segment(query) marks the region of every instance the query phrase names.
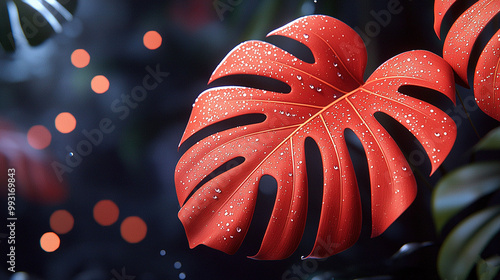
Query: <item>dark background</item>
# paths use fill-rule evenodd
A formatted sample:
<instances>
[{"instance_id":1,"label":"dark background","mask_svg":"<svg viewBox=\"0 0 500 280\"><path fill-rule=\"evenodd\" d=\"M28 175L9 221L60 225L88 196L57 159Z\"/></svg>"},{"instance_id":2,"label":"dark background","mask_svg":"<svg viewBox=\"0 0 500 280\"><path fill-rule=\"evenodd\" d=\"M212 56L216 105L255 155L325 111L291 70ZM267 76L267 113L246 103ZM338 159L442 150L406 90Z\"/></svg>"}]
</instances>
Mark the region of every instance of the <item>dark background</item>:
<instances>
[{"instance_id":1,"label":"dark background","mask_svg":"<svg viewBox=\"0 0 500 280\"><path fill-rule=\"evenodd\" d=\"M433 32L433 1L360 1L293 0L289 1L226 0L208 1L189 0L167 1L83 0L78 3L74 21L64 23L64 31L35 48L17 50L14 54L0 53L0 117L10 122L24 133L33 125L44 124L53 135L52 144L46 149L56 161L63 162L67 154L66 145L73 147L83 139L82 130L97 128L101 119L110 118L116 127L72 172L62 175L70 196L65 200L52 205L18 197L16 240L16 269L25 273L7 274L5 261L6 243L1 241L1 266L0 279L115 279L124 272L132 279L279 279L436 279L435 259L441 237L436 235L430 212L431 188L446 169L452 169L469 160L463 153L478 141L461 107L454 108L452 102L410 89L413 94L438 103L441 108L460 121L457 141L443 168L429 178L430 165L428 161L413 159L419 190L416 201L383 235L370 239L370 198L364 154L354 138L349 145L356 168L362 196L364 225L360 239L353 247L326 260L301 260L300 256L307 255L314 241L321 199L312 191L309 213L310 218L302 242L294 255L282 261L257 261L245 257L257 253L273 203L273 192L265 191L259 194L258 209L250 231L240 250L232 256L201 246L190 250L182 226L177 217L179 206L176 196L173 177L175 166L181 155L177 148L195 99L207 86L210 75L217 65L232 48L244 40L255 39L265 40L265 34L303 15L316 13L332 16L363 32L368 51L367 77L384 61L401 52L416 49L426 49L441 55L442 43ZM121 239L118 222L108 227L99 226L92 218L92 207L101 199L111 199L121 208L119 221L128 216L140 216L148 225L147 237L139 244L130 244ZM170 74L123 120L109 108L112 102L142 82L147 66L155 68ZM61 237L61 247L53 253L45 253L39 246L40 235L50 230L49 215L59 209L67 209L76 218L73 230ZM71 134L60 134L52 124L56 115L65 111L71 112L77 118L77 127ZM471 102L469 110L481 136L487 133L495 123ZM394 134L406 153L421 149L406 132L388 122L389 131ZM91 65L79 70L70 64L70 54L80 47L91 54ZM99 96L90 90L90 79L99 73L107 76L111 84L108 92ZM157 30L163 37L162 46L156 50L147 50L142 43L142 35L149 30ZM391 257L407 242L427 242L420 248L404 256ZM400 11L385 22L377 21L376 15L387 8L389 3L396 4ZM318 184L315 178L321 177L321 171L310 164L310 185ZM473 101L470 90L460 88L463 100ZM230 5L230 9L219 14L214 4ZM312 144L309 157L311 164L319 156ZM267 177L261 189L272 190L273 181ZM449 29L452 15L445 18L444 31ZM377 25L379 29L365 29ZM460 7L452 11L459 14ZM173 265L180 261L181 267Z\"/></svg>"}]
</instances>

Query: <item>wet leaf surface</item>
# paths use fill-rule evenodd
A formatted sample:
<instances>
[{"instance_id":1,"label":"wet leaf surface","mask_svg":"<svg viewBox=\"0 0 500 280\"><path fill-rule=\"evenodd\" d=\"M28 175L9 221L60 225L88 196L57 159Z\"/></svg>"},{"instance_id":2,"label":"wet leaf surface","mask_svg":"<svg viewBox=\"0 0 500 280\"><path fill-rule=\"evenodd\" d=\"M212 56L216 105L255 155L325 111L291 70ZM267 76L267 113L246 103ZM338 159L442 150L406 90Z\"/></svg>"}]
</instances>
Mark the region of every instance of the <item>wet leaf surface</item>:
<instances>
[{"instance_id":1,"label":"wet leaf surface","mask_svg":"<svg viewBox=\"0 0 500 280\"><path fill-rule=\"evenodd\" d=\"M357 240L361 229L361 205L355 172L346 145L344 134L345 130L352 130L362 143L368 162L372 196L372 237L383 233L413 201L416 194L416 183L409 165L396 143L374 116L375 112L382 112L395 119L411 132L422 145L431 160L432 172L441 164L453 145L456 135L456 126L449 117L435 106L398 92L402 85L413 85L434 89L454 101L454 83L452 69L443 59L427 51L410 51L396 56L383 63L364 83L363 75L367 59L365 47L360 38L350 27L334 18L323 16L308 16L298 19L268 34L289 37L309 47L315 59L314 63L306 63L274 45L260 41L247 41L234 48L223 60L214 72L210 81L233 75L258 75L284 82L290 86L290 92L282 93L241 86L220 86L206 90L197 99L181 142L185 142L199 131L216 123L247 114L262 114L267 117L261 122L226 129L199 140L182 156L176 168L175 181L179 202L182 207L179 217L185 228L191 248L201 244L229 253L234 253L242 243L251 221L257 197L259 180L265 175L273 176L279 185L273 211L260 249L253 259L282 259L290 255L296 248L302 236L306 219L308 190L304 148L304 141L310 137L316 142L322 155L324 188L320 221L315 243L309 257L326 257L345 250ZM212 172L224 164L227 171L215 176ZM235 159L244 158L243 162L229 164Z\"/></svg>"}]
</instances>

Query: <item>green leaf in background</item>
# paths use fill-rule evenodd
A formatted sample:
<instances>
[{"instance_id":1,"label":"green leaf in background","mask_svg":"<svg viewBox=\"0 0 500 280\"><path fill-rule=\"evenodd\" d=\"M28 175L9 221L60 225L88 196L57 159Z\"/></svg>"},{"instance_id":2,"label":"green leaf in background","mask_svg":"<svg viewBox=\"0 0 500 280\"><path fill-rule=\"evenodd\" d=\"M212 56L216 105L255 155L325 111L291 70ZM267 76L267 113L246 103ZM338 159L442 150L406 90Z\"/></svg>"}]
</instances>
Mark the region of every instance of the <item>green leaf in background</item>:
<instances>
[{"instance_id":1,"label":"green leaf in background","mask_svg":"<svg viewBox=\"0 0 500 280\"><path fill-rule=\"evenodd\" d=\"M500 150L500 127L497 127L491 131L475 146L475 150Z\"/></svg>"},{"instance_id":2,"label":"green leaf in background","mask_svg":"<svg viewBox=\"0 0 500 280\"><path fill-rule=\"evenodd\" d=\"M482 197L500 189L500 162L484 162L469 165L456 170L446 175L439 181L433 194L432 202L433 214L437 230L441 231L443 227L448 221L451 218L459 212Z\"/></svg>"},{"instance_id":3,"label":"green leaf in background","mask_svg":"<svg viewBox=\"0 0 500 280\"><path fill-rule=\"evenodd\" d=\"M478 279L481 280L493 280L500 270L500 256L495 256L485 260L484 259L480 259L477 265L477 271L476 269Z\"/></svg>"},{"instance_id":4,"label":"green leaf in background","mask_svg":"<svg viewBox=\"0 0 500 280\"><path fill-rule=\"evenodd\" d=\"M455 227L445 240L440 250L438 257L438 269L440 276L444 279L462 280L467 278L471 270L480 258L480 254L489 242L500 230L500 206L496 206L485 209L470 216Z\"/></svg>"},{"instance_id":5,"label":"green leaf in background","mask_svg":"<svg viewBox=\"0 0 500 280\"><path fill-rule=\"evenodd\" d=\"M4 0L0 0L0 44L5 50L10 52L14 51L15 47L15 43L12 36L12 29L9 18L9 14L6 2Z\"/></svg>"},{"instance_id":6,"label":"green leaf in background","mask_svg":"<svg viewBox=\"0 0 500 280\"><path fill-rule=\"evenodd\" d=\"M55 1L37 0L0 0L0 44L5 51L10 52L14 51L19 46L19 42L25 40L30 46L36 46L42 43L55 33L62 32L62 23L72 20L77 4L77 0L59 0Z\"/></svg>"}]
</instances>

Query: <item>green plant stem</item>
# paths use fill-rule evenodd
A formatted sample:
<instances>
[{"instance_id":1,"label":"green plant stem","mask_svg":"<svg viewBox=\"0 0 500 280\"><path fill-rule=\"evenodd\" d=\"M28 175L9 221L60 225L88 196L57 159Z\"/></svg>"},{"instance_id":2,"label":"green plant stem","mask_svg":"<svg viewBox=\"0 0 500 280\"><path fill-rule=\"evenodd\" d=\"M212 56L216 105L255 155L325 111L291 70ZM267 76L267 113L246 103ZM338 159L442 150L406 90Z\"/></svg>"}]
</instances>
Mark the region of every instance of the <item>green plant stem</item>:
<instances>
[{"instance_id":1,"label":"green plant stem","mask_svg":"<svg viewBox=\"0 0 500 280\"><path fill-rule=\"evenodd\" d=\"M465 107L464 103L458 90L459 89L456 89L456 93L464 111L467 116L468 119L478 139L482 139L481 138L474 124L473 123L471 118L466 108Z\"/></svg>"}]
</instances>

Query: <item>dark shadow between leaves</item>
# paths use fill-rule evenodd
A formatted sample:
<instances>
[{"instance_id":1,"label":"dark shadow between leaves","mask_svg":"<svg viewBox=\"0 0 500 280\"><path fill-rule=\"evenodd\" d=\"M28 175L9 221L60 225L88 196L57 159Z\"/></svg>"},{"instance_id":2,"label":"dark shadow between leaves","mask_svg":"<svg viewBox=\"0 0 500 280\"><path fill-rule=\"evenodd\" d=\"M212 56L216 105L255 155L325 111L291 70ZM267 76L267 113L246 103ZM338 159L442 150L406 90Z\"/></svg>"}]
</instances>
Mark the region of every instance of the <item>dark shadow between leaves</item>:
<instances>
[{"instance_id":1,"label":"dark shadow between leaves","mask_svg":"<svg viewBox=\"0 0 500 280\"><path fill-rule=\"evenodd\" d=\"M373 115L379 123L384 127L394 140L405 157L416 176L422 176L422 179L427 179L421 173L426 174L430 174L431 168L431 164L426 152L420 142L415 138L413 134L397 121L385 113L377 112Z\"/></svg>"},{"instance_id":2,"label":"dark shadow between leaves","mask_svg":"<svg viewBox=\"0 0 500 280\"><path fill-rule=\"evenodd\" d=\"M208 175L196 185L196 186L191 192L185 201L188 201L196 192L200 188L208 182L214 178L230 170L231 169L236 167L241 164L245 161L245 157L236 157L220 166Z\"/></svg>"},{"instance_id":3,"label":"dark shadow between leaves","mask_svg":"<svg viewBox=\"0 0 500 280\"><path fill-rule=\"evenodd\" d=\"M320 150L317 144L312 138L308 137L305 141L306 167L307 173L307 185L308 199L307 218L304 232L299 248L300 248L297 252L305 256L312 250L317 233L318 230L323 202L323 194L324 182L323 178L324 174L323 164L321 156Z\"/></svg>"},{"instance_id":4,"label":"dark shadow between leaves","mask_svg":"<svg viewBox=\"0 0 500 280\"><path fill-rule=\"evenodd\" d=\"M256 255L265 234L268 224L270 221L276 198L277 192L277 182L275 178L269 175L263 175L259 182L259 189L256 201L255 209L251 223L245 239L242 244L242 251L249 255Z\"/></svg>"},{"instance_id":5,"label":"dark shadow between leaves","mask_svg":"<svg viewBox=\"0 0 500 280\"><path fill-rule=\"evenodd\" d=\"M424 101L437 107L441 110L445 112L449 109L454 107L453 102L447 97L443 94L435 90L418 86L410 85L403 85L397 90L400 92L411 97Z\"/></svg>"},{"instance_id":6,"label":"dark shadow between leaves","mask_svg":"<svg viewBox=\"0 0 500 280\"><path fill-rule=\"evenodd\" d=\"M236 74L219 78L210 83L210 86L214 87L223 86L240 86L257 89L269 91L286 94L291 92L291 87L287 84L281 81L271 78L263 76L244 74Z\"/></svg>"},{"instance_id":7,"label":"dark shadow between leaves","mask_svg":"<svg viewBox=\"0 0 500 280\"><path fill-rule=\"evenodd\" d=\"M458 1L452 5L444 17L442 22L440 32L441 38L444 42L444 40L448 32L452 25L455 21L461 14L467 10L467 8L474 4L475 0L465 0L463 1Z\"/></svg>"},{"instance_id":8,"label":"dark shadow between leaves","mask_svg":"<svg viewBox=\"0 0 500 280\"><path fill-rule=\"evenodd\" d=\"M311 50L305 45L297 41L287 37L281 36L269 36L267 39L268 42L288 52L304 62L312 64L315 63L315 59Z\"/></svg>"},{"instance_id":9,"label":"dark shadow between leaves","mask_svg":"<svg viewBox=\"0 0 500 280\"><path fill-rule=\"evenodd\" d=\"M360 239L370 239L372 227L371 222L371 193L369 172L366 154L361 142L355 133L350 129L345 129L344 134L347 147L354 169L359 190L362 208L362 225Z\"/></svg>"},{"instance_id":10,"label":"dark shadow between leaves","mask_svg":"<svg viewBox=\"0 0 500 280\"><path fill-rule=\"evenodd\" d=\"M265 114L252 113L239 116L229 119L221 121L205 127L199 131L194 134L183 142L179 149L179 153L183 154L192 146L203 139L207 137L216 133L241 126L244 126L264 122L267 118Z\"/></svg>"},{"instance_id":11,"label":"dark shadow between leaves","mask_svg":"<svg viewBox=\"0 0 500 280\"><path fill-rule=\"evenodd\" d=\"M214 87L219 86L241 86L269 91L286 94L291 92L291 87L284 82L268 77L256 75L240 74L232 75L219 78L209 84ZM288 52L304 62L312 64L315 60L311 50L305 45L295 40L282 36L268 36L268 42Z\"/></svg>"}]
</instances>

